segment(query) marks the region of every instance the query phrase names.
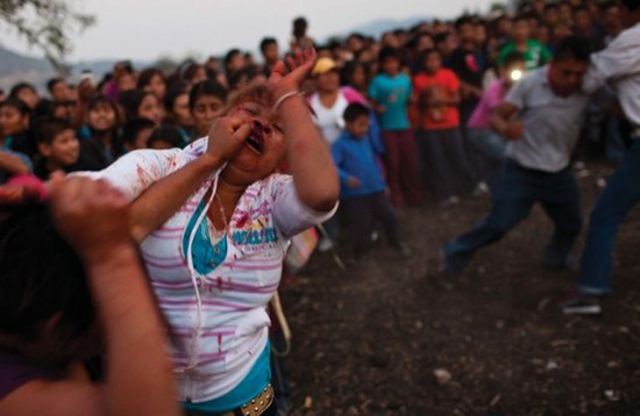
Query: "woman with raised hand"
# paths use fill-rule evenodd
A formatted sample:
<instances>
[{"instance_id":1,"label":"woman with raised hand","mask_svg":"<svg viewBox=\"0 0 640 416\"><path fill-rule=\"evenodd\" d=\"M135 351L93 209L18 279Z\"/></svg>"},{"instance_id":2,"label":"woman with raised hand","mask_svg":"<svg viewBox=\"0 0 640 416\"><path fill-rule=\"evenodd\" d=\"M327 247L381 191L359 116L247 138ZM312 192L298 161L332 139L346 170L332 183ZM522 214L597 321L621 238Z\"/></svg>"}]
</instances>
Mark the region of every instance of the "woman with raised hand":
<instances>
[{"instance_id":1,"label":"woman with raised hand","mask_svg":"<svg viewBox=\"0 0 640 416\"><path fill-rule=\"evenodd\" d=\"M160 306L179 342L173 353L174 367L179 383L179 395L186 409L193 414L234 414L268 415L276 412L270 385L268 327L270 323L265 307L278 288L283 260L290 237L329 218L335 210L339 193L338 177L327 146L313 121L298 88L313 66L316 53L309 49L276 65L267 85L249 87L235 94L207 137L196 141L183 150L176 149L163 151L144 150L128 154L97 176L107 179L132 201L132 234L141 244L141 250ZM275 174L285 155L292 175Z\"/></svg>"}]
</instances>

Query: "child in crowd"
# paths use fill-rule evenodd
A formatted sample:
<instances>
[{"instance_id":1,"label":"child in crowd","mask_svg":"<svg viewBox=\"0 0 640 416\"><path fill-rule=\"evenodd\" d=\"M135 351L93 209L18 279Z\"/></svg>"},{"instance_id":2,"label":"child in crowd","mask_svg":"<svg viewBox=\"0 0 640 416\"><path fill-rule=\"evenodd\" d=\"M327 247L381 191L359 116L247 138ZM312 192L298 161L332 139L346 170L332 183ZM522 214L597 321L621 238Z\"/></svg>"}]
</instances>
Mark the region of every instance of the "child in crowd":
<instances>
[{"instance_id":1,"label":"child in crowd","mask_svg":"<svg viewBox=\"0 0 640 416\"><path fill-rule=\"evenodd\" d=\"M149 92L144 92L137 90L132 90L121 93L120 98L120 103L124 108L126 119L130 120L134 118L146 118L158 125L162 122L163 112L158 100L154 94Z\"/></svg>"},{"instance_id":2,"label":"child in crowd","mask_svg":"<svg viewBox=\"0 0 640 416\"><path fill-rule=\"evenodd\" d=\"M515 18L513 23L512 40L502 48L498 57L498 65L504 65L507 57L511 52L518 51L524 55L526 69L530 71L547 64L551 59L552 55L545 45L536 40L531 38L531 24L527 16L522 15Z\"/></svg>"},{"instance_id":3,"label":"child in crowd","mask_svg":"<svg viewBox=\"0 0 640 416\"><path fill-rule=\"evenodd\" d=\"M37 152L36 144L28 134L29 123L30 119L30 110L28 106L19 99L11 98L0 104L0 133L2 149L10 150L24 154L32 158Z\"/></svg>"},{"instance_id":4,"label":"child in crowd","mask_svg":"<svg viewBox=\"0 0 640 416\"><path fill-rule=\"evenodd\" d=\"M381 118L382 135L386 150L386 156L389 184L391 191L391 200L396 207L401 207L406 204L415 205L419 203L421 197L419 171L414 142L414 134L409 121L407 109L411 96L411 80L407 75L401 72L402 66L399 50L391 48L383 48L380 53L380 60L383 72L377 75L372 81L368 91L370 97Z\"/></svg>"},{"instance_id":5,"label":"child in crowd","mask_svg":"<svg viewBox=\"0 0 640 416\"><path fill-rule=\"evenodd\" d=\"M195 126L195 139L206 136L207 135L215 119L219 117L225 105L227 97L227 92L225 88L213 81L204 81L194 85L190 92L189 99L189 105Z\"/></svg>"},{"instance_id":6,"label":"child in crowd","mask_svg":"<svg viewBox=\"0 0 640 416\"><path fill-rule=\"evenodd\" d=\"M146 146L148 148L158 150L178 148L182 148L185 144L181 133L178 128L171 126L163 126L153 130L147 141Z\"/></svg>"},{"instance_id":7,"label":"child in crowd","mask_svg":"<svg viewBox=\"0 0 640 416\"><path fill-rule=\"evenodd\" d=\"M178 415L175 384L166 350L168 343L137 253L129 237L127 205L121 195L104 183L81 178L54 181L50 195L51 207L24 204L9 207L0 199L0 274L2 278L0 297L0 415L126 416L133 415ZM105 352L105 375L102 383L92 383L85 363L90 357Z\"/></svg>"},{"instance_id":8,"label":"child in crowd","mask_svg":"<svg viewBox=\"0 0 640 416\"><path fill-rule=\"evenodd\" d=\"M40 102L40 98L34 86L28 83L21 82L15 85L11 90L9 95L9 99L14 99L19 100L25 104L26 104L30 111L34 110Z\"/></svg>"},{"instance_id":9,"label":"child in crowd","mask_svg":"<svg viewBox=\"0 0 640 416\"><path fill-rule=\"evenodd\" d=\"M372 139L370 135L370 113L367 107L358 103L352 103L345 109L344 116L346 127L332 146L332 156L338 168L341 182L341 201L348 217L353 241L353 252L355 260L360 260L369 248L374 222L380 222L384 229L389 244L403 256L407 256L411 253L399 240L396 215L385 194L386 185L380 168L377 161L377 155L381 154L383 150L378 142Z\"/></svg>"},{"instance_id":10,"label":"child in crowd","mask_svg":"<svg viewBox=\"0 0 640 416\"><path fill-rule=\"evenodd\" d=\"M164 103L167 116L164 123L174 126L179 129L184 144L191 142L191 137L193 136L194 122L189 106L189 95L186 89L179 86L172 89L167 94Z\"/></svg>"},{"instance_id":11,"label":"child in crowd","mask_svg":"<svg viewBox=\"0 0 640 416\"><path fill-rule=\"evenodd\" d=\"M53 172L59 171L66 172L72 171L74 166L78 162L80 154L80 144L72 127L66 121L53 118L38 121L37 126L37 137L39 153L41 157L35 166L34 172L41 180L47 180Z\"/></svg>"},{"instance_id":12,"label":"child in crowd","mask_svg":"<svg viewBox=\"0 0 640 416\"><path fill-rule=\"evenodd\" d=\"M129 152L135 150L143 149L147 148L147 144L150 137L156 126L154 122L145 118L135 118L130 120L123 126L122 135L124 149Z\"/></svg>"},{"instance_id":13,"label":"child in crowd","mask_svg":"<svg viewBox=\"0 0 640 416\"><path fill-rule=\"evenodd\" d=\"M459 79L453 71L442 67L441 53L435 49L430 49L423 54L422 69L413 79L414 94L417 102L415 114L417 128L418 144L423 165L423 177L440 204L447 205L457 201L457 195L464 193L466 189L471 187L471 172L464 149L464 145L460 129L460 116L458 108L461 96Z\"/></svg>"},{"instance_id":14,"label":"child in crowd","mask_svg":"<svg viewBox=\"0 0 640 416\"><path fill-rule=\"evenodd\" d=\"M138 89L147 92L153 93L160 102L164 102L167 91L166 81L162 71L156 68L149 68L139 73L137 85Z\"/></svg>"}]
</instances>

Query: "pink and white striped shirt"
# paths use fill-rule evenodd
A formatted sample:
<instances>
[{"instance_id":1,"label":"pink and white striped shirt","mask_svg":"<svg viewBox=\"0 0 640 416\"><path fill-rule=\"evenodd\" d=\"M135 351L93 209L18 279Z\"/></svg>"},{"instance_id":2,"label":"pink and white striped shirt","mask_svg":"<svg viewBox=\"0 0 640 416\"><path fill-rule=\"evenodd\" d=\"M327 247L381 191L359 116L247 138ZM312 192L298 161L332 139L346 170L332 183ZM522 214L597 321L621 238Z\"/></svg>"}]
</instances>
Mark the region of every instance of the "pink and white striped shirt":
<instances>
[{"instance_id":1,"label":"pink and white striped shirt","mask_svg":"<svg viewBox=\"0 0 640 416\"><path fill-rule=\"evenodd\" d=\"M274 174L249 186L239 201L229 225L226 256L220 265L205 275L195 271L191 257L184 254L191 251L195 232L185 235L187 226L209 189L216 186L219 172L213 172L171 218L144 241L140 248L160 307L179 340L179 345L173 348L174 366L179 383L180 400L189 400L196 403L215 399L230 391L244 379L266 345L270 321L265 307L276 291L280 280L283 260L291 237L303 230L327 220L335 211L320 214L308 208L298 199L291 175ZM85 175L105 179L125 194L130 202L152 184L202 155L206 149L207 139L200 139L184 149L134 151L128 154L103 171ZM209 198L193 230L203 221L208 221L206 213L211 202Z\"/></svg>"}]
</instances>

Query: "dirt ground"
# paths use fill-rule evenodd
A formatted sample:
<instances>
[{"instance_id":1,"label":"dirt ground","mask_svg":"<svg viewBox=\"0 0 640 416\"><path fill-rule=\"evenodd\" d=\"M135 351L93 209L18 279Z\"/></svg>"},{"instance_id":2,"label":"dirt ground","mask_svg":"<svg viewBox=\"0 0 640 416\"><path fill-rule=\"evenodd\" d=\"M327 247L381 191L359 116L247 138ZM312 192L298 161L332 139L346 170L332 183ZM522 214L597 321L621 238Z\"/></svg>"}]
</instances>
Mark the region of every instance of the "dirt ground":
<instances>
[{"instance_id":1,"label":"dirt ground","mask_svg":"<svg viewBox=\"0 0 640 416\"><path fill-rule=\"evenodd\" d=\"M498 243L479 252L471 265L460 277L452 278L439 271L441 243L465 231L488 211L489 200L487 196L465 200L453 208L430 207L403 211L400 218L403 233L415 256L405 262L384 246L377 247L373 258L361 266L342 272L328 254L317 254L294 282L282 288L283 302L293 330L293 347L287 363L293 387L293 415L623 415L640 414L640 240L640 210L636 209L628 217L621 230L615 251L614 294L603 302L604 314L598 317L564 317L557 305L571 290L578 273L546 271L541 264L544 249L552 234L552 223L538 206L527 221ZM606 168L589 166L593 174L580 179L585 222L599 192L594 170L606 174ZM574 253L579 256L583 243L582 237ZM441 384L435 376L436 369L445 382Z\"/></svg>"}]
</instances>

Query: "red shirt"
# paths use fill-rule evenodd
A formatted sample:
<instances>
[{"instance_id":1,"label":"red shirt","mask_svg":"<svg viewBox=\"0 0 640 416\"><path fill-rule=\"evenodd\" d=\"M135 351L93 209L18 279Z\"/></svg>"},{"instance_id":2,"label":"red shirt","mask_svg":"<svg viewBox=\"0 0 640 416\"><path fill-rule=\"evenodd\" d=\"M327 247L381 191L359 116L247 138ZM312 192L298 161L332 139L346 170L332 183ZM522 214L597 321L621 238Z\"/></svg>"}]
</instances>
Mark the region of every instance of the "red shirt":
<instances>
[{"instance_id":1,"label":"red shirt","mask_svg":"<svg viewBox=\"0 0 640 416\"><path fill-rule=\"evenodd\" d=\"M413 90L420 103L420 98L424 93L424 98L428 103L430 99L436 100L441 99L450 100L460 88L460 83L458 77L449 69L442 68L432 75L422 72L416 75L413 79ZM412 111L413 115L412 120L416 128L422 128L430 130L445 129L454 128L460 126L460 118L457 106L426 107L421 117L418 105L414 105Z\"/></svg>"}]
</instances>

